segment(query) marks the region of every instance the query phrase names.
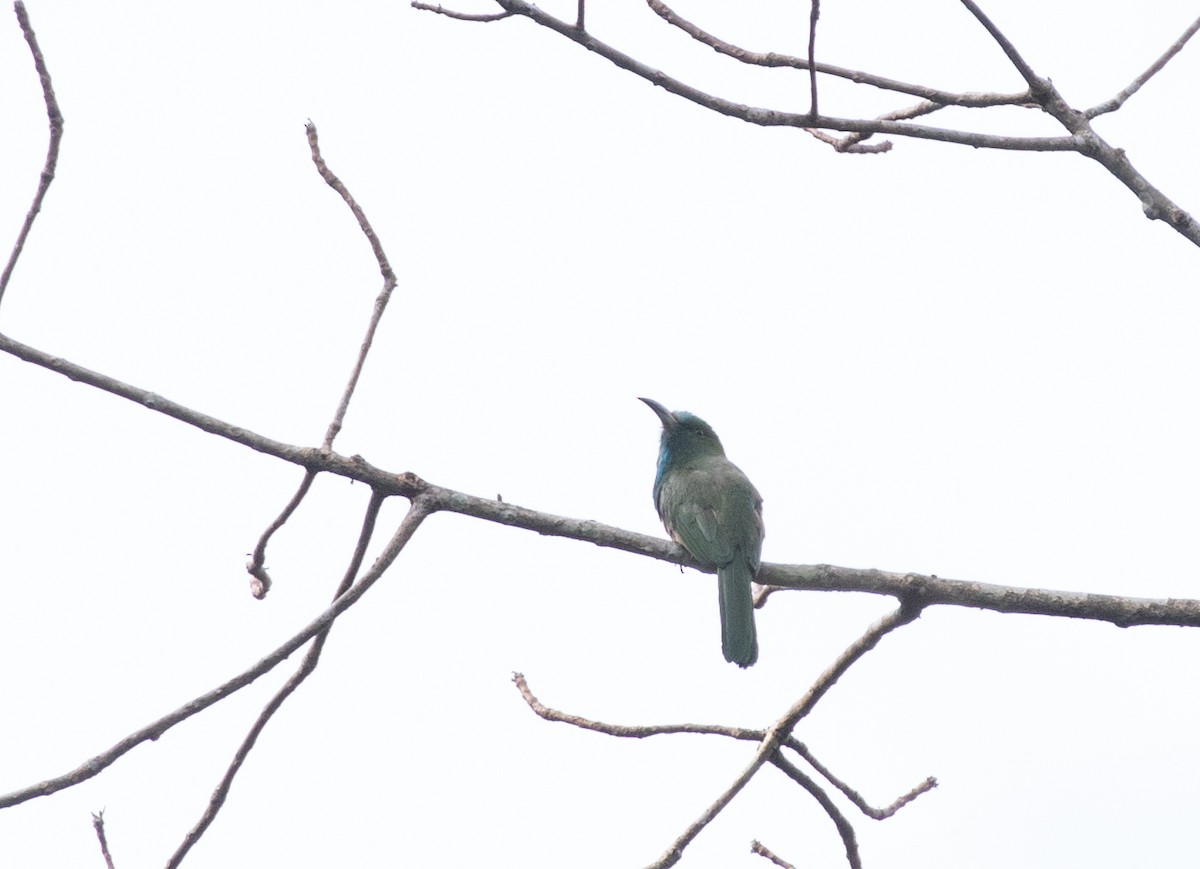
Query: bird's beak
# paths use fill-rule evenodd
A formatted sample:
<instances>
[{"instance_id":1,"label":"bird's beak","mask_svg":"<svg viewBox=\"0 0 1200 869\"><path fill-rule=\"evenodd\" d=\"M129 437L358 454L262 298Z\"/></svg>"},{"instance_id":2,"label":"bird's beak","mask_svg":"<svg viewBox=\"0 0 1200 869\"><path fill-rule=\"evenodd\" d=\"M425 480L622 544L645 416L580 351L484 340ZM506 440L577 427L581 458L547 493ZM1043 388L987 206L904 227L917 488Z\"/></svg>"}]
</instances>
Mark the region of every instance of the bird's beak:
<instances>
[{"instance_id":1,"label":"bird's beak","mask_svg":"<svg viewBox=\"0 0 1200 869\"><path fill-rule=\"evenodd\" d=\"M654 400L642 397L638 399L645 403L659 418L665 431L669 432L678 427L679 423L675 415L660 403Z\"/></svg>"}]
</instances>

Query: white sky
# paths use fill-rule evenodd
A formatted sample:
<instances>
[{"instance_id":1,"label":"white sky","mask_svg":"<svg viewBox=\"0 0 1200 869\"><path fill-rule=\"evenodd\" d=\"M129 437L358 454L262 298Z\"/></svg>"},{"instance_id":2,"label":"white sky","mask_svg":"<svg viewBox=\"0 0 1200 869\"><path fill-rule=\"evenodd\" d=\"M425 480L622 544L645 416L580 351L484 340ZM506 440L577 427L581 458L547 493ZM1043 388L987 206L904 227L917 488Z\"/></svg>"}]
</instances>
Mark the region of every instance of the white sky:
<instances>
[{"instance_id":1,"label":"white sky","mask_svg":"<svg viewBox=\"0 0 1200 869\"><path fill-rule=\"evenodd\" d=\"M475 494L660 535L650 496L659 425L637 395L705 416L765 497L766 560L925 572L961 579L1155 597L1197 596L1199 290L1192 244L1142 216L1137 200L1099 167L1075 155L998 153L900 139L889 156L841 157L798 130L765 130L701 111L522 19L478 26L413 11L404 3L28 3L67 123L57 178L0 310L0 331L280 441L318 444L340 393L381 280L352 215L313 171L302 124L317 123L325 157L365 208L401 278L337 450ZM545 704L610 722L769 725L891 600L860 595L782 593L758 614L761 662L745 673L721 660L713 579L658 562L442 514L428 521L385 579L337 624L320 668L269 725L188 866L645 866L743 769L753 746L697 736L621 741L536 719L508 681L520 669ZM0 471L0 792L60 774L256 661L324 608L349 556L368 491L325 477L268 553L276 587L264 603L248 596L245 555L296 487L299 470L6 356L0 359L4 456ZM1181 865L1200 801L1198 634L937 608L886 640L830 693L796 735L877 805L935 774L942 786L883 824L852 815L868 868ZM292 661L228 701L139 748L84 786L0 812L0 865L102 866L89 815L102 807L119 869L163 864L198 816L249 722L291 670ZM1188 3L1007 2L985 4L1030 62L1080 108L1111 97L1173 41L1197 13ZM819 58L949 89L1018 91L1021 80L960 4L824 3ZM800 866L839 866L841 844L825 814L777 771L765 770L690 848L682 866L767 866L747 850L754 837ZM1200 45L1192 45L1099 131L1184 208L1200 211L1194 103ZM587 22L598 36L691 83L741 101L803 111L807 79L784 71L749 71L672 31L638 2L594 3ZM39 87L14 16L0 17L0 240L7 251L34 191L47 140ZM678 2L679 12L750 49L801 51L807 4ZM982 131L1060 134L1047 119L1018 110L934 115ZM826 85L821 109L848 117L904 105L857 86ZM376 549L403 514L399 503L386 508Z\"/></svg>"}]
</instances>

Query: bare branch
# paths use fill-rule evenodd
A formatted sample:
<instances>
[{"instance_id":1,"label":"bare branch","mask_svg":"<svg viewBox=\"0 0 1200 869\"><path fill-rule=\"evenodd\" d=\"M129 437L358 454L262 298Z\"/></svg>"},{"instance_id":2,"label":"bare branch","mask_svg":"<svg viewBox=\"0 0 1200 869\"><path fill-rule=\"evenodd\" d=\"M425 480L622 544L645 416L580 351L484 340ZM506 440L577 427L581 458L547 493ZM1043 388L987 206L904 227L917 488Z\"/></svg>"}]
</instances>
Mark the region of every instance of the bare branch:
<instances>
[{"instance_id":1,"label":"bare branch","mask_svg":"<svg viewBox=\"0 0 1200 869\"><path fill-rule=\"evenodd\" d=\"M810 128L806 130L816 138L829 144L840 153L881 153L889 151L892 146L890 140L872 145L860 144L863 140L869 138L870 134L851 133L839 139L816 129ZM924 101L914 106L896 110L878 117L882 120L906 120L935 112L946 106L929 101Z\"/></svg>"},{"instance_id":2,"label":"bare branch","mask_svg":"<svg viewBox=\"0 0 1200 869\"><path fill-rule=\"evenodd\" d=\"M810 794L818 803L834 823L843 842L848 863L852 869L862 869L862 864L857 845L856 835L853 827L830 798L816 782L776 752L771 758L771 763L781 770Z\"/></svg>"},{"instance_id":3,"label":"bare branch","mask_svg":"<svg viewBox=\"0 0 1200 869\"><path fill-rule=\"evenodd\" d=\"M875 622L867 631L845 650L792 707L768 729L751 762L726 790L684 831L650 869L664 869L677 863L687 846L724 808L767 761L775 757L779 748L800 720L809 713L846 670L875 646L888 633L917 618L922 610L919 604L904 603L896 610ZM821 792L825 805L829 798Z\"/></svg>"},{"instance_id":4,"label":"bare branch","mask_svg":"<svg viewBox=\"0 0 1200 869\"><path fill-rule=\"evenodd\" d=\"M204 834L224 804L233 780L269 720L286 700L317 667L321 653L332 627L331 622L314 637L313 642L299 667L264 707L240 745L224 775L214 791L202 816L188 833L167 864L168 869L176 869L190 850ZM333 596L334 602L351 587L364 559L384 496L378 492L373 492L362 522L359 538L347 569ZM425 515L416 501L410 507L395 536L409 539Z\"/></svg>"},{"instance_id":5,"label":"bare branch","mask_svg":"<svg viewBox=\"0 0 1200 869\"><path fill-rule=\"evenodd\" d=\"M851 666L872 649L889 633L909 623L919 617L925 604L918 595L904 597L900 607L872 624L863 635L850 645L818 679L804 696L798 700L771 729L780 736L774 740L777 745L785 735L789 735L799 721L808 715L819 701Z\"/></svg>"},{"instance_id":6,"label":"bare branch","mask_svg":"<svg viewBox=\"0 0 1200 869\"><path fill-rule=\"evenodd\" d=\"M41 174L37 190L4 269L0 276L0 299L1 301L18 259L50 185L54 178L64 125L64 120L58 105L47 67L23 2L17 0L13 6L21 29L30 48L42 88L50 126L50 134L47 155Z\"/></svg>"},{"instance_id":7,"label":"bare branch","mask_svg":"<svg viewBox=\"0 0 1200 869\"><path fill-rule=\"evenodd\" d=\"M820 0L810 0L810 14L808 48L808 61L810 84L810 115L815 116L819 114L818 103L817 74L815 56L815 46L816 30L820 12Z\"/></svg>"},{"instance_id":8,"label":"bare branch","mask_svg":"<svg viewBox=\"0 0 1200 869\"><path fill-rule=\"evenodd\" d=\"M115 869L114 863L109 850L104 825L104 809L99 812L92 814L93 827L96 833L100 847L107 869Z\"/></svg>"},{"instance_id":9,"label":"bare branch","mask_svg":"<svg viewBox=\"0 0 1200 869\"><path fill-rule=\"evenodd\" d=\"M301 483L291 499L279 515L262 534L253 551L251 560L246 566L247 572L251 574L251 594L257 599L263 599L270 590L272 582L270 576L265 567L266 546L271 538L288 520L303 500L316 478L316 470L307 469Z\"/></svg>"},{"instance_id":10,"label":"bare branch","mask_svg":"<svg viewBox=\"0 0 1200 869\"><path fill-rule=\"evenodd\" d=\"M767 730L690 723L662 725L620 725L596 721L545 706L533 694L523 674L514 672L513 681L523 698L533 711L544 720L569 724L578 728L621 738L644 738L654 736L684 734L718 735L745 741L760 742L767 737ZM937 785L936 779L930 777L885 808L879 809L872 806L856 791L838 778L814 756L804 743L788 735L781 744L797 753L859 808L866 815L876 820L882 820L892 816L901 808Z\"/></svg>"},{"instance_id":11,"label":"bare branch","mask_svg":"<svg viewBox=\"0 0 1200 869\"><path fill-rule=\"evenodd\" d=\"M620 67L706 109L762 126L794 126L810 131L829 130L869 136L873 134L896 135L981 148L1030 151L1076 151L1102 164L1138 197L1148 218L1165 222L1200 247L1200 224L1135 170L1121 149L1113 148L1093 131L1085 114L1070 107L1050 82L1037 76L1005 36L972 0L962 1L991 34L1025 78L1030 90L1013 98L997 95L984 95L985 100L1001 100L974 104L1035 104L1059 121L1071 135L1063 137L1017 137L980 134L881 119L866 121L784 112L735 103L699 90L650 67L523 0L496 0L508 13L521 15L562 35ZM808 68L808 62L776 55L755 55L718 40L679 18L659 0L646 0L656 12L697 39L743 61ZM854 147L859 143L813 132L818 138L844 150L868 153L886 150L884 146ZM887 86L862 74L821 66L820 70L880 86ZM908 90L933 101L966 106L963 100L939 97L933 92L908 86Z\"/></svg>"},{"instance_id":12,"label":"bare branch","mask_svg":"<svg viewBox=\"0 0 1200 869\"><path fill-rule=\"evenodd\" d=\"M1197 18L1172 45L1145 71L1113 98L1092 108L1085 111L1084 115L1089 119L1114 111L1118 109L1169 62L1200 29L1200 18Z\"/></svg>"},{"instance_id":13,"label":"bare branch","mask_svg":"<svg viewBox=\"0 0 1200 869\"><path fill-rule=\"evenodd\" d=\"M523 674L514 672L513 681L525 701L538 716L548 721L566 723L579 728L617 737L632 738L642 738L659 735L678 734L693 734L720 735L742 740L759 742L765 735L765 731L716 725L686 724L656 725L619 725L600 722L563 712L543 705L533 694Z\"/></svg>"},{"instance_id":14,"label":"bare branch","mask_svg":"<svg viewBox=\"0 0 1200 869\"><path fill-rule=\"evenodd\" d=\"M1162 220L1196 245L1200 245L1200 227L1190 214L1177 205L1151 184L1132 166L1122 149L1112 147L1092 129L1088 115L1071 107L1050 81L1037 76L1023 59L1012 44L972 0L961 1L989 32L1027 81L1031 93L1044 110L1058 120L1074 137L1079 145L1079 152L1100 163L1139 198L1144 213L1150 220Z\"/></svg>"},{"instance_id":15,"label":"bare branch","mask_svg":"<svg viewBox=\"0 0 1200 869\"><path fill-rule=\"evenodd\" d=\"M307 136L313 161L320 175L342 198L352 211L362 231L369 241L384 280L384 285L375 303L373 312L349 381L322 444L329 448L341 428L348 405L355 389L379 323L397 283L396 278L379 239L366 217L365 213L342 182L328 167L320 153L316 125L309 121L306 125Z\"/></svg>"},{"instance_id":16,"label":"bare branch","mask_svg":"<svg viewBox=\"0 0 1200 869\"><path fill-rule=\"evenodd\" d=\"M840 153L861 154L877 154L890 152L894 146L891 140L885 140L872 144L862 144L858 141L852 141L850 137L857 134L851 134L845 137L836 137L818 129L812 128L805 128L807 132L819 141L829 145L836 151ZM867 136L858 136L860 140Z\"/></svg>"},{"instance_id":17,"label":"bare branch","mask_svg":"<svg viewBox=\"0 0 1200 869\"><path fill-rule=\"evenodd\" d=\"M1146 217L1152 220L1162 220L1196 245L1200 245L1200 224L1186 211L1177 205L1137 171L1127 157L1124 149L1111 146L1103 138L1091 131L1089 126L1088 134L1084 136L1082 153L1098 162L1138 197Z\"/></svg>"},{"instance_id":18,"label":"bare branch","mask_svg":"<svg viewBox=\"0 0 1200 869\"><path fill-rule=\"evenodd\" d=\"M522 0L496 0L510 13L528 17L536 23L555 31L622 68L676 95L716 112L761 126L789 126L801 128L817 127L845 132L872 133L910 137L983 148L1029 151L1078 151L1082 145L1075 137L1015 137L976 133L890 121L859 120L786 112L744 105L708 94L648 66L592 36Z\"/></svg>"},{"instance_id":19,"label":"bare branch","mask_svg":"<svg viewBox=\"0 0 1200 869\"><path fill-rule=\"evenodd\" d=\"M31 363L144 406L148 409L176 419L202 430L241 444L250 448L305 467L320 469L325 465L318 450L283 444L174 402L154 393L126 383L24 344L0 333L0 350Z\"/></svg>"},{"instance_id":20,"label":"bare branch","mask_svg":"<svg viewBox=\"0 0 1200 869\"><path fill-rule=\"evenodd\" d=\"M873 807L855 790L838 778L812 754L805 744L798 741L792 736L784 741L783 745L795 751L820 774L846 796L862 813L875 820L886 820L922 794L938 786L935 777L929 777L889 805L881 809Z\"/></svg>"},{"instance_id":21,"label":"bare branch","mask_svg":"<svg viewBox=\"0 0 1200 869\"><path fill-rule=\"evenodd\" d=\"M509 17L514 13L506 12L487 14L475 14L459 12L445 8L440 5L433 5L413 0L411 7L423 11L428 11L458 20L477 22L489 22L501 20Z\"/></svg>"},{"instance_id":22,"label":"bare branch","mask_svg":"<svg viewBox=\"0 0 1200 869\"><path fill-rule=\"evenodd\" d=\"M952 580L930 575L906 574L823 565L786 565L764 564L757 578L759 583L809 590L848 590L919 599L927 606L946 604L967 606L996 612L1032 614L1106 621L1119 627L1158 624L1200 627L1200 599L1152 599L1008 586Z\"/></svg>"},{"instance_id":23,"label":"bare branch","mask_svg":"<svg viewBox=\"0 0 1200 869\"><path fill-rule=\"evenodd\" d=\"M0 350L126 399L262 453L319 472L327 472L369 485L373 489L409 498L425 496L432 511L448 511L546 535L588 542L705 571L677 543L595 522L559 516L435 486L409 472L396 474L373 466L360 457L345 457L333 452L285 444L199 412L152 393L46 353L0 334ZM1108 621L1122 627L1137 625L1167 625L1200 627L1200 599L1151 599L1016 587L945 579L936 576L822 565L763 564L756 580L763 585L795 589L862 592L897 597L917 597L927 605L955 605L1005 612ZM772 593L768 587L759 596Z\"/></svg>"},{"instance_id":24,"label":"bare branch","mask_svg":"<svg viewBox=\"0 0 1200 869\"><path fill-rule=\"evenodd\" d=\"M960 0L963 4L984 27L1004 52L1011 62L1028 84L1030 91L1035 97L1042 92L1048 82L1036 75L1011 42L973 0Z\"/></svg>"},{"instance_id":25,"label":"bare branch","mask_svg":"<svg viewBox=\"0 0 1200 869\"><path fill-rule=\"evenodd\" d=\"M157 739L169 729L250 684L279 664L315 636L323 631L346 610L355 604L386 571L430 512L428 499L417 497L403 523L368 571L330 606L304 628L253 666L214 689L129 735L102 753L88 760L70 772L0 796L0 809L52 794L94 777L139 744Z\"/></svg>"},{"instance_id":26,"label":"bare branch","mask_svg":"<svg viewBox=\"0 0 1200 869\"><path fill-rule=\"evenodd\" d=\"M306 125L306 132L313 161L320 175L342 198L350 208L371 247L384 280L383 286L375 301L371 317L350 377L326 432L322 448L329 450L342 427L345 415L363 369L379 324L396 285L397 281L381 243L362 209L343 183L328 167L321 154L315 125L310 120ZM282 512L261 535L247 568L252 577L251 592L256 599L264 599L271 586L271 579L265 567L266 548L270 539L288 520L307 494L315 478L315 471L308 469L298 488Z\"/></svg>"},{"instance_id":27,"label":"bare branch","mask_svg":"<svg viewBox=\"0 0 1200 869\"><path fill-rule=\"evenodd\" d=\"M937 103L962 107L987 107L1003 105L1030 105L1034 103L1028 91L1017 94L956 93L899 81L856 70L815 62L811 66L817 72L882 89L907 94ZM649 7L666 21L700 42L721 53L747 64L768 67L783 67L804 70L811 68L809 62L802 58L770 52L753 52L725 41L702 29L680 16L661 0L647 0Z\"/></svg>"}]
</instances>

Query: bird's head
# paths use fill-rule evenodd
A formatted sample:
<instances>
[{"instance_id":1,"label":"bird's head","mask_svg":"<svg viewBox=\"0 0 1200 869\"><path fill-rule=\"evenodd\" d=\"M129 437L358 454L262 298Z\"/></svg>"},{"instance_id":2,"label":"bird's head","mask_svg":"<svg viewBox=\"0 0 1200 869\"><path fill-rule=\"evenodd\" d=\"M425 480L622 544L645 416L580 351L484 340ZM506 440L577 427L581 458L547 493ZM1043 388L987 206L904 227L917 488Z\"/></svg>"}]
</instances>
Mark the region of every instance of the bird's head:
<instances>
[{"instance_id":1,"label":"bird's head","mask_svg":"<svg viewBox=\"0 0 1200 869\"><path fill-rule=\"evenodd\" d=\"M686 411L671 412L659 402L646 398L640 398L659 418L662 424L661 449L660 459L681 463L690 459L715 455L724 457L724 450L719 438L711 426L702 419Z\"/></svg>"}]
</instances>

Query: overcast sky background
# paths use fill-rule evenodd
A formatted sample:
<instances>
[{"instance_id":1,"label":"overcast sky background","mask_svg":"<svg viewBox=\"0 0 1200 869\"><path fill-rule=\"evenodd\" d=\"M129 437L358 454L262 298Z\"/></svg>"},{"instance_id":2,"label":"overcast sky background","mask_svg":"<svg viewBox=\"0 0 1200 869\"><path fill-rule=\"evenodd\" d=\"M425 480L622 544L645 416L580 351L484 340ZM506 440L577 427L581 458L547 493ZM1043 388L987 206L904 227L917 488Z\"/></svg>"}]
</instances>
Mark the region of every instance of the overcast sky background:
<instances>
[{"instance_id":1,"label":"overcast sky background","mask_svg":"<svg viewBox=\"0 0 1200 869\"><path fill-rule=\"evenodd\" d=\"M1157 597L1198 596L1200 301L1194 246L1162 224L1147 222L1131 193L1079 155L1004 153L899 139L888 156L842 156L797 130L763 129L701 111L522 18L480 26L385 3L28 3L67 123L57 177L0 310L5 334L277 440L318 445L344 384L382 279L351 214L312 169L303 123L317 123L325 157L367 211L400 279L336 449L473 494L662 535L650 498L659 424L636 395L704 416L765 497L765 560L911 571L996 583ZM618 740L535 718L509 681L519 669L546 705L609 722L770 725L891 601L862 594L781 593L758 613L761 661L745 673L721 660L714 580L660 562L448 515L430 518L385 578L335 626L320 668L270 723L188 866L643 866L657 857L748 763L754 747L708 736ZM0 792L59 775L256 661L324 609L352 550L368 490L324 477L268 552L276 587L263 603L249 597L245 555L300 481L298 469L20 361L3 356L0 486ZM843 679L796 732L819 758L880 806L933 774L941 787L882 824L852 815L868 868L1179 865L1200 807L1200 634L938 608L887 639ZM245 730L299 656L247 689L132 752L88 784L0 812L0 865L102 866L89 815L103 808L119 869L162 865L198 817ZM1189 3L985 3L1024 56L1080 109L1113 96L1175 40L1197 13ZM949 90L1018 91L1021 79L959 3L823 3L818 58ZM845 865L834 826L806 794L767 768L689 848L682 866L767 866L747 850L754 837L799 866ZM1183 208L1200 210L1195 97L1200 45L1191 45L1098 131ZM699 87L750 104L805 111L808 80L796 72L746 69L670 29L639 2L592 3L587 23L599 38ZM0 236L7 251L32 197L47 145L40 89L15 17L0 18ZM678 12L749 49L801 52L808 4L678 1ZM1012 109L939 113L927 121L992 132L1062 134L1041 114ZM906 100L823 79L822 111L853 118L906 105ZM381 519L376 552L404 513L395 502ZM570 17L574 2L546 2L548 11Z\"/></svg>"}]
</instances>

